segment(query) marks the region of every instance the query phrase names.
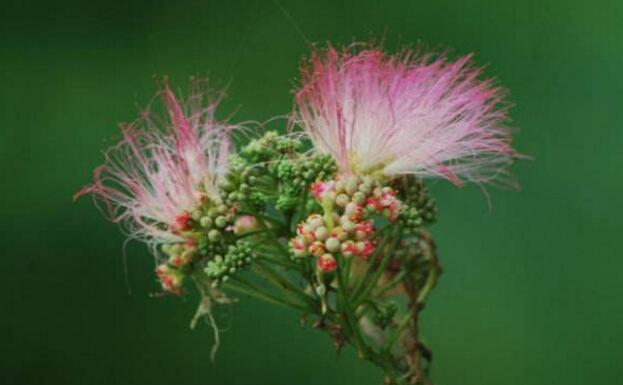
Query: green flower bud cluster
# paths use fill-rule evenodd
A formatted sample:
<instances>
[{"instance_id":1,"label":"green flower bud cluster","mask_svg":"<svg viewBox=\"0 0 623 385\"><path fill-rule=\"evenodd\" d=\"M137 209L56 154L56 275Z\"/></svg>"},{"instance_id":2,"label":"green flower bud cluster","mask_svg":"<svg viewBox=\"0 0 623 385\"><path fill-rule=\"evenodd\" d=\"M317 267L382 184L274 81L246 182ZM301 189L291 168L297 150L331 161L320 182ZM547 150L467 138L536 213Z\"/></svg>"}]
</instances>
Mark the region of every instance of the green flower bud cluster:
<instances>
[{"instance_id":1,"label":"green flower bud cluster","mask_svg":"<svg viewBox=\"0 0 623 385\"><path fill-rule=\"evenodd\" d=\"M300 202L301 197L312 182L333 177L336 170L335 161L327 154L316 154L310 157L306 157L302 154L303 142L296 138L281 136L274 132L268 132L263 137L253 140L237 155L232 157L230 163L230 171L221 186L221 196L227 204L259 211L265 207L269 202L274 202L276 209L290 209Z\"/></svg>"},{"instance_id":2,"label":"green flower bud cluster","mask_svg":"<svg viewBox=\"0 0 623 385\"><path fill-rule=\"evenodd\" d=\"M429 194L422 181L418 180L414 177L408 176L399 181L401 182L400 187L402 191L401 198L405 203L407 205L416 209L424 225L430 225L434 223L436 219L437 211L436 205L434 199Z\"/></svg>"},{"instance_id":3,"label":"green flower bud cluster","mask_svg":"<svg viewBox=\"0 0 623 385\"><path fill-rule=\"evenodd\" d=\"M400 220L403 225L404 231L409 234L414 234L418 232L421 228L423 221L419 211L416 207L410 206L405 206L402 211L400 215Z\"/></svg>"},{"instance_id":4,"label":"green flower bud cluster","mask_svg":"<svg viewBox=\"0 0 623 385\"><path fill-rule=\"evenodd\" d=\"M262 185L263 179L260 179L261 175L265 173L265 165L249 163L247 160L239 156L232 156L230 160L231 166L225 180L220 184L221 196L225 203L230 206L239 206L249 204L255 209L262 208L266 202L267 198L264 193L258 190Z\"/></svg>"},{"instance_id":5,"label":"green flower bud cluster","mask_svg":"<svg viewBox=\"0 0 623 385\"><path fill-rule=\"evenodd\" d=\"M309 188L313 182L326 180L332 178L336 171L336 166L335 162L331 156L327 154L316 154L306 159L296 159L286 158L279 161L274 168L274 173L279 185L279 196L276 202L277 209L287 209L291 208L300 202L300 198Z\"/></svg>"},{"instance_id":6,"label":"green flower bud cluster","mask_svg":"<svg viewBox=\"0 0 623 385\"><path fill-rule=\"evenodd\" d=\"M316 266L320 271L329 272L336 268L335 255L338 253L347 258L354 256L367 260L376 248L374 215L381 215L391 222L398 220L402 204L396 197L395 191L390 187L383 185L381 181L371 177L348 176L325 182L317 181L311 187L311 193L317 201L323 208L324 214L315 213L311 215L302 223L298 226L297 235L289 241L294 258L312 256L316 258Z\"/></svg>"},{"instance_id":7,"label":"green flower bud cluster","mask_svg":"<svg viewBox=\"0 0 623 385\"><path fill-rule=\"evenodd\" d=\"M249 243L243 241L239 241L234 245L229 245L227 251L224 256L216 255L213 259L208 261L205 270L206 275L212 280L212 285L215 287L228 280L230 276L234 274L238 271L247 267L251 264L256 257Z\"/></svg>"},{"instance_id":8,"label":"green flower bud cluster","mask_svg":"<svg viewBox=\"0 0 623 385\"><path fill-rule=\"evenodd\" d=\"M159 265L156 271L164 290L177 294L181 293L181 287L186 276L192 274L200 261L222 254L226 247L234 221L233 211L225 204L208 199L204 196L201 200L201 204L192 212L183 214L178 218L179 235L187 239L182 242L161 245L161 251L166 257L166 262Z\"/></svg>"},{"instance_id":9,"label":"green flower bud cluster","mask_svg":"<svg viewBox=\"0 0 623 385\"><path fill-rule=\"evenodd\" d=\"M240 152L240 157L247 161L250 164L254 164L272 161L282 155L298 153L303 147L303 142L299 139L291 137L280 135L276 132L270 131L260 138L250 141L248 145L243 148Z\"/></svg>"},{"instance_id":10,"label":"green flower bud cluster","mask_svg":"<svg viewBox=\"0 0 623 385\"><path fill-rule=\"evenodd\" d=\"M426 240L419 236L419 234L416 234L402 238L394 254L394 258L402 268L416 275L427 274L430 267L428 259L425 258L426 254L431 252L430 245Z\"/></svg>"},{"instance_id":11,"label":"green flower bud cluster","mask_svg":"<svg viewBox=\"0 0 623 385\"><path fill-rule=\"evenodd\" d=\"M234 224L234 213L227 204L221 203L217 203L219 204L207 205L204 208L193 213L193 218L198 224L198 230L206 234L209 243L219 243L224 238L228 228Z\"/></svg>"}]
</instances>

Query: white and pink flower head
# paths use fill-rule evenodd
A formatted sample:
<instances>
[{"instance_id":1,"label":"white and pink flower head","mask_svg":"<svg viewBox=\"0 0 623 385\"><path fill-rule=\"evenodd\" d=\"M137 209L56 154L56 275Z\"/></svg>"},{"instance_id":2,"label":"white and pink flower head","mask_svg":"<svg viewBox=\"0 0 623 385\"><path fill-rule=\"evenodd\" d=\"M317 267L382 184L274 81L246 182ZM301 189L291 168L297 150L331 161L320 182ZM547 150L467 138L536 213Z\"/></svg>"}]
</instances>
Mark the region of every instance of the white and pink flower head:
<instances>
[{"instance_id":1,"label":"white and pink flower head","mask_svg":"<svg viewBox=\"0 0 623 385\"><path fill-rule=\"evenodd\" d=\"M316 49L302 67L301 87L296 91L296 109L292 120L304 129L311 139L317 151L331 154L337 161L340 172L344 174L381 172L388 176L411 174L420 177L443 177L458 185L467 180L486 184L501 175L517 154L512 148L509 129L504 126L507 108L502 104L504 92L493 84L492 80L480 80L481 69L471 67L469 55L452 62L442 55L424 54L417 50L406 50L390 56L373 45L356 45L339 51L331 46L324 50Z\"/></svg>"},{"instance_id":2,"label":"white and pink flower head","mask_svg":"<svg viewBox=\"0 0 623 385\"><path fill-rule=\"evenodd\" d=\"M77 193L76 198L89 193L96 199L104 202L113 221L122 223L131 236L154 245L183 241L181 234L188 224L192 210L207 199L217 201L219 197L217 185L225 175L231 145L229 134L236 127L216 120L214 115L215 109L223 94L211 92L207 87L207 79L196 79L191 82L189 98L183 102L173 93L167 81L164 81L159 96L134 124L121 125L122 141L105 153L105 163L94 171L94 182ZM159 113L157 107L162 107L167 112Z\"/></svg>"}]
</instances>

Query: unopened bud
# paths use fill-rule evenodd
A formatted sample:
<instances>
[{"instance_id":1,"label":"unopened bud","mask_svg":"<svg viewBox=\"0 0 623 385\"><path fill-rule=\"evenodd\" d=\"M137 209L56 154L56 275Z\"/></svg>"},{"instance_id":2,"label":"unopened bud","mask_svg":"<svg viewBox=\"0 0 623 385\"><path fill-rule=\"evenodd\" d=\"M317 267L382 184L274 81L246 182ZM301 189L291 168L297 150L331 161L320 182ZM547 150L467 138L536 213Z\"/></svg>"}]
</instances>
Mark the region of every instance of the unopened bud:
<instances>
[{"instance_id":1,"label":"unopened bud","mask_svg":"<svg viewBox=\"0 0 623 385\"><path fill-rule=\"evenodd\" d=\"M218 241L221 237L221 232L215 229L213 229L208 232L208 239L213 242Z\"/></svg>"},{"instance_id":2,"label":"unopened bud","mask_svg":"<svg viewBox=\"0 0 623 385\"><path fill-rule=\"evenodd\" d=\"M325 246L327 250L328 251L332 253L340 251L341 247L341 245L340 241L336 238L330 237L332 238L328 238L325 242Z\"/></svg>"},{"instance_id":3,"label":"unopened bud","mask_svg":"<svg viewBox=\"0 0 623 385\"><path fill-rule=\"evenodd\" d=\"M352 201L358 205L360 205L360 206L364 204L366 200L366 196L363 192L359 191L358 191L353 194Z\"/></svg>"},{"instance_id":4,"label":"unopened bud","mask_svg":"<svg viewBox=\"0 0 623 385\"><path fill-rule=\"evenodd\" d=\"M358 178L354 176L351 176L346 179L345 183L345 187L344 187L347 194L350 195L354 194L354 192L358 190Z\"/></svg>"},{"instance_id":5,"label":"unopened bud","mask_svg":"<svg viewBox=\"0 0 623 385\"><path fill-rule=\"evenodd\" d=\"M317 265L318 269L324 272L331 272L336 269L337 265L337 263L332 254L326 253L317 258Z\"/></svg>"},{"instance_id":6,"label":"unopened bud","mask_svg":"<svg viewBox=\"0 0 623 385\"><path fill-rule=\"evenodd\" d=\"M329 236L329 232L327 228L323 226L321 226L316 229L314 233L316 239L320 240L318 241L323 241L327 239Z\"/></svg>"},{"instance_id":7,"label":"unopened bud","mask_svg":"<svg viewBox=\"0 0 623 385\"><path fill-rule=\"evenodd\" d=\"M308 219L307 223L310 228L312 229L316 229L319 227L324 225L324 221L320 215L316 214L312 214Z\"/></svg>"},{"instance_id":8,"label":"unopened bud","mask_svg":"<svg viewBox=\"0 0 623 385\"><path fill-rule=\"evenodd\" d=\"M319 241L314 241L309 247L309 252L313 255L317 257L318 257L324 254L326 250L325 249L324 243Z\"/></svg>"},{"instance_id":9,"label":"unopened bud","mask_svg":"<svg viewBox=\"0 0 623 385\"><path fill-rule=\"evenodd\" d=\"M342 254L346 257L350 257L354 255L358 252L357 248L354 242L350 240L346 241L341 244L341 250Z\"/></svg>"},{"instance_id":10,"label":"unopened bud","mask_svg":"<svg viewBox=\"0 0 623 385\"><path fill-rule=\"evenodd\" d=\"M225 214L228 210L228 207L226 205L222 204L217 207L217 212L221 214Z\"/></svg>"},{"instance_id":11,"label":"unopened bud","mask_svg":"<svg viewBox=\"0 0 623 385\"><path fill-rule=\"evenodd\" d=\"M216 226L216 227L221 228L221 229L226 227L228 222L226 218L223 216L218 216L215 220L214 222Z\"/></svg>"},{"instance_id":12,"label":"unopened bud","mask_svg":"<svg viewBox=\"0 0 623 385\"><path fill-rule=\"evenodd\" d=\"M240 216L236 221L234 225L234 233L238 235L249 233L257 228L257 221L254 216L249 215Z\"/></svg>"},{"instance_id":13,"label":"unopened bud","mask_svg":"<svg viewBox=\"0 0 623 385\"><path fill-rule=\"evenodd\" d=\"M341 223L343 230L349 233L353 231L356 227L356 224L350 220L350 218L346 216L345 216L341 218Z\"/></svg>"},{"instance_id":14,"label":"unopened bud","mask_svg":"<svg viewBox=\"0 0 623 385\"><path fill-rule=\"evenodd\" d=\"M340 241L345 241L348 237L348 233L341 227L335 227L331 232L331 237L338 239Z\"/></svg>"},{"instance_id":15,"label":"unopened bud","mask_svg":"<svg viewBox=\"0 0 623 385\"><path fill-rule=\"evenodd\" d=\"M354 215L360 212L361 208L362 207L353 202L351 202L347 204L345 208L345 214L350 215L348 216Z\"/></svg>"},{"instance_id":16,"label":"unopened bud","mask_svg":"<svg viewBox=\"0 0 623 385\"><path fill-rule=\"evenodd\" d=\"M345 207L350 201L350 198L345 194L339 194L336 198L336 205L341 207Z\"/></svg>"},{"instance_id":17,"label":"unopened bud","mask_svg":"<svg viewBox=\"0 0 623 385\"><path fill-rule=\"evenodd\" d=\"M307 253L307 248L303 240L302 239L297 237L291 241L291 247L293 252L295 256L300 257L304 257Z\"/></svg>"},{"instance_id":18,"label":"unopened bud","mask_svg":"<svg viewBox=\"0 0 623 385\"><path fill-rule=\"evenodd\" d=\"M366 182L365 182L361 184L360 184L358 188L359 191L367 195L368 194L370 194L372 190L372 188L370 184Z\"/></svg>"},{"instance_id":19,"label":"unopened bud","mask_svg":"<svg viewBox=\"0 0 623 385\"><path fill-rule=\"evenodd\" d=\"M213 219L207 216L205 216L200 219L200 225L204 228L208 229L212 228L213 224Z\"/></svg>"}]
</instances>

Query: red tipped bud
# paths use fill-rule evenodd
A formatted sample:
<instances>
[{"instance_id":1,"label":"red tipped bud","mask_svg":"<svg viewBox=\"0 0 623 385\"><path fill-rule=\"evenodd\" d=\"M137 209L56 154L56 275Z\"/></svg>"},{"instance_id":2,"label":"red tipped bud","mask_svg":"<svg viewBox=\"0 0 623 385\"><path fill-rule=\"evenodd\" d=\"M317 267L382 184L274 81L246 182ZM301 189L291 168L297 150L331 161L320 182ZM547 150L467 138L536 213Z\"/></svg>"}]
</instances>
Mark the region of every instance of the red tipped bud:
<instances>
[{"instance_id":1,"label":"red tipped bud","mask_svg":"<svg viewBox=\"0 0 623 385\"><path fill-rule=\"evenodd\" d=\"M307 249L306 244L303 238L299 236L291 240L291 246L294 254L298 256L303 256L307 253Z\"/></svg>"},{"instance_id":2,"label":"red tipped bud","mask_svg":"<svg viewBox=\"0 0 623 385\"><path fill-rule=\"evenodd\" d=\"M318 269L324 272L331 272L336 269L337 265L337 263L333 255L326 253L317 258L317 265Z\"/></svg>"},{"instance_id":3,"label":"red tipped bud","mask_svg":"<svg viewBox=\"0 0 623 385\"><path fill-rule=\"evenodd\" d=\"M325 248L324 243L317 241L315 241L310 245L309 250L310 253L315 256L318 257L325 253Z\"/></svg>"},{"instance_id":4,"label":"red tipped bud","mask_svg":"<svg viewBox=\"0 0 623 385\"><path fill-rule=\"evenodd\" d=\"M366 259L374 252L375 248L374 244L370 241L368 240L364 240L366 241L361 241L356 243L357 253L357 255L365 259Z\"/></svg>"},{"instance_id":5,"label":"red tipped bud","mask_svg":"<svg viewBox=\"0 0 623 385\"><path fill-rule=\"evenodd\" d=\"M240 216L236 221L234 225L234 233L238 235L245 234L257 229L258 223L257 225L257 221L254 216L248 215Z\"/></svg>"},{"instance_id":6,"label":"red tipped bud","mask_svg":"<svg viewBox=\"0 0 623 385\"><path fill-rule=\"evenodd\" d=\"M191 214L189 213L183 213L175 218L175 220L171 227L174 231L183 231L188 230L190 225L190 221L192 220Z\"/></svg>"}]
</instances>

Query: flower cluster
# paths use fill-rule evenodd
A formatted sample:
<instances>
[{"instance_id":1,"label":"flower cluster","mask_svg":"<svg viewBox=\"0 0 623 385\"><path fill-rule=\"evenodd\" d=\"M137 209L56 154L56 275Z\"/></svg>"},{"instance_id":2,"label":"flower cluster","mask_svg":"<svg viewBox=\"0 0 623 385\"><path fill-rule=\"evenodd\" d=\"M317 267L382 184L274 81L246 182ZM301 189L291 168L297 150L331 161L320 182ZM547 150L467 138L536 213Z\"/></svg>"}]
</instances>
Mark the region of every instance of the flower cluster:
<instances>
[{"instance_id":1,"label":"flower cluster","mask_svg":"<svg viewBox=\"0 0 623 385\"><path fill-rule=\"evenodd\" d=\"M182 216L178 224L179 232L186 240L185 242L173 243L162 245L161 250L168 258L156 267L156 272L164 291L179 294L186 276L192 273L202 261L214 259L225 251L228 243L228 238L232 237L232 232L236 228L234 223L235 211L224 204L214 204L214 202L204 200L192 213ZM245 221L240 219L236 223ZM244 226L239 223L239 227Z\"/></svg>"},{"instance_id":2,"label":"flower cluster","mask_svg":"<svg viewBox=\"0 0 623 385\"><path fill-rule=\"evenodd\" d=\"M335 161L328 154L315 154L311 156L307 156L302 153L303 144L302 140L293 136L282 136L273 131L269 131L261 137L253 140L232 159L232 165L230 171L221 185L223 198L228 204L255 211L264 208L269 201L274 201L277 209L291 209L301 202L308 186L315 181L330 179L336 171Z\"/></svg>"},{"instance_id":3,"label":"flower cluster","mask_svg":"<svg viewBox=\"0 0 623 385\"><path fill-rule=\"evenodd\" d=\"M433 238L427 229L436 219L436 205L424 186L424 177L442 177L458 185L464 181L487 183L505 174L507 165L518 155L511 147L502 90L493 86L491 80L479 80L480 70L471 66L469 55L452 62L443 56L407 50L392 56L371 45L358 48L316 50L302 68L301 85L295 92L295 108L290 119L290 129L299 127L303 130L282 135L273 130L257 136L235 153L231 136L239 127L215 120L215 109L222 95L206 89L204 80L193 80L189 97L183 99L175 95L165 80L156 102L134 123L122 126L122 141L105 154L105 163L95 170L93 182L75 196L89 194L104 204L113 221L121 223L133 238L148 242L156 256L156 275L164 292L182 294L190 280L202 297L191 326L204 315L215 332L215 349L220 340L212 305L233 303L230 292L237 292L274 304L290 307L303 313L302 321L327 331L338 348L349 342L361 355L385 370L385 384L426 384L431 355L419 338L418 316L441 271Z\"/></svg>"},{"instance_id":4,"label":"flower cluster","mask_svg":"<svg viewBox=\"0 0 623 385\"><path fill-rule=\"evenodd\" d=\"M316 257L316 265L319 270L325 272L332 272L337 266L335 254L339 253L348 258L355 256L367 260L376 248L374 240L375 228L372 215L380 215L386 218L390 223L397 220L403 207L402 203L396 196L396 192L390 187L384 186L375 178L368 176L345 176L332 181L314 183L311 187L311 193L324 210L324 215L312 214L297 229L297 236L292 239L290 243L293 254L298 257L311 256Z\"/></svg>"},{"instance_id":5,"label":"flower cluster","mask_svg":"<svg viewBox=\"0 0 623 385\"><path fill-rule=\"evenodd\" d=\"M75 197L90 194L95 198L104 202L113 221L122 223L132 237L145 241L156 250L160 247L165 257L155 269L164 291L179 293L185 276L196 260L208 256L211 247L219 246L223 234L232 223L234 213L221 202L218 185L226 173L231 144L229 134L237 127L215 120L214 112L221 95L214 95L205 86L205 80L197 79L191 83L192 92L186 103L182 104L165 81L159 95L165 115L160 114L156 105L142 113L141 119L134 123L122 126L123 140L106 153L106 163L95 170L93 184L85 187Z\"/></svg>"},{"instance_id":6,"label":"flower cluster","mask_svg":"<svg viewBox=\"0 0 623 385\"><path fill-rule=\"evenodd\" d=\"M227 281L231 275L235 274L239 270L248 266L257 257L252 251L251 247L247 242L239 241L234 245L229 245L227 251L224 256L220 255L217 255L212 259L208 261L205 270L206 275L212 280L212 284L215 288L221 283Z\"/></svg>"}]
</instances>

